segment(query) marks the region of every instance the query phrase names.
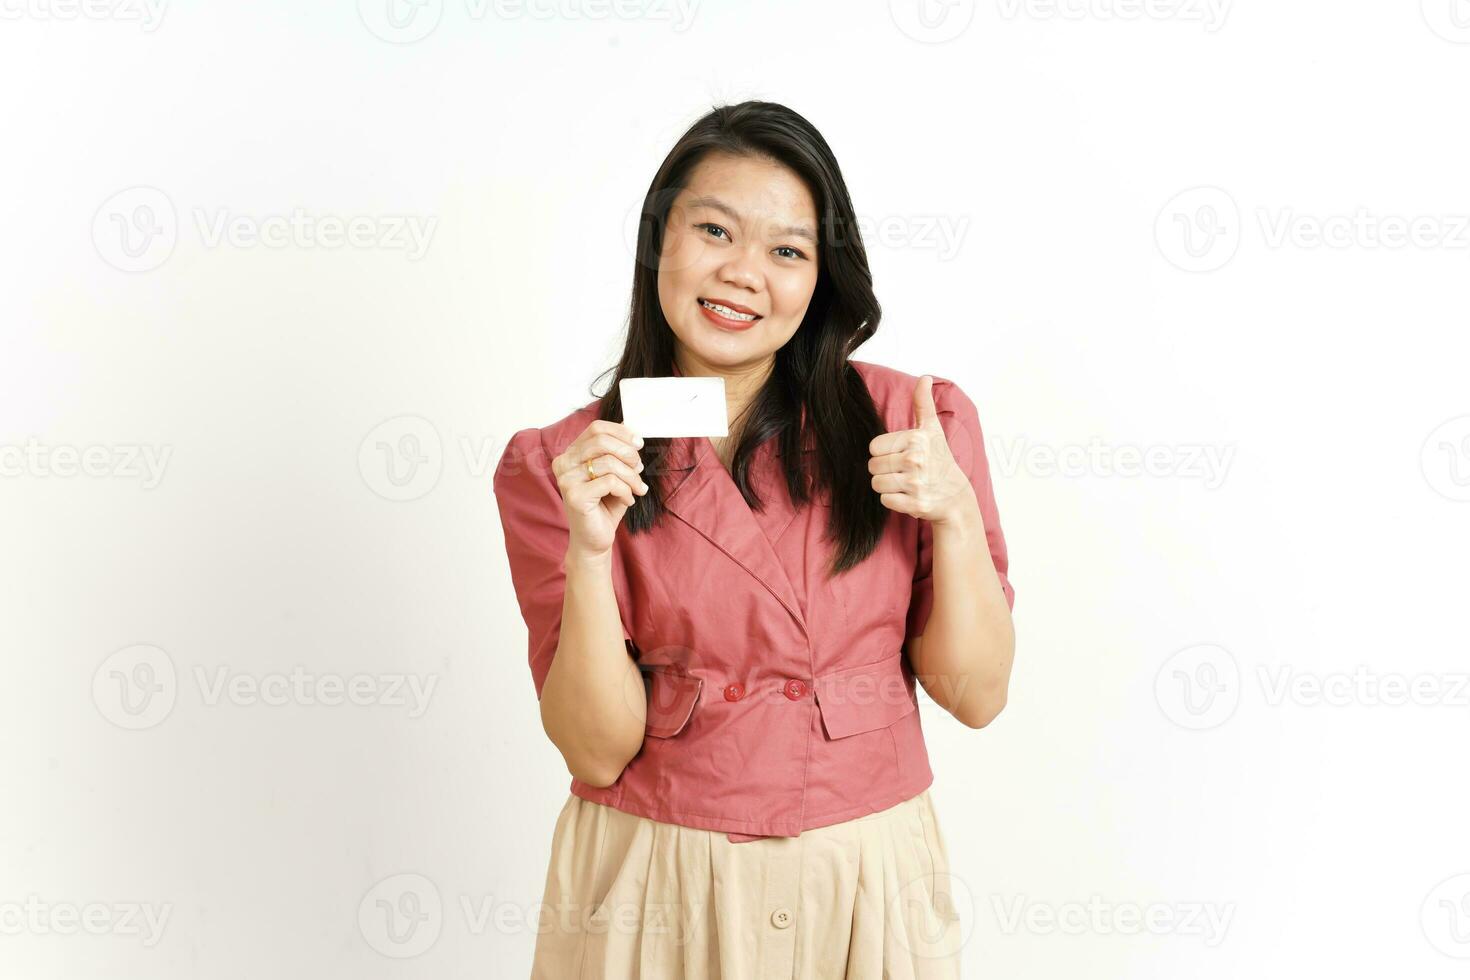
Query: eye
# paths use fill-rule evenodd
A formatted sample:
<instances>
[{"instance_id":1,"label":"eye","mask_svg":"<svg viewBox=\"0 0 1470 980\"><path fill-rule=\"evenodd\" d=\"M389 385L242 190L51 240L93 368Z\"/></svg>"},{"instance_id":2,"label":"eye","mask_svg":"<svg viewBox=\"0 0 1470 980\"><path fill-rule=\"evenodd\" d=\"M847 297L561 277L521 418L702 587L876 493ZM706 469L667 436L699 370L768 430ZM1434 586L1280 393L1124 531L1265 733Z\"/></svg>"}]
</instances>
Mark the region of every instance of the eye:
<instances>
[{"instance_id":1,"label":"eye","mask_svg":"<svg viewBox=\"0 0 1470 980\"><path fill-rule=\"evenodd\" d=\"M728 237L728 232L720 226L712 223L701 223L695 225L696 228L707 229L714 229L724 233Z\"/></svg>"},{"instance_id":2,"label":"eye","mask_svg":"<svg viewBox=\"0 0 1470 980\"><path fill-rule=\"evenodd\" d=\"M786 246L782 246L777 249L778 253L782 251L794 253L790 256L786 256L786 257L806 259L806 255L793 247Z\"/></svg>"}]
</instances>

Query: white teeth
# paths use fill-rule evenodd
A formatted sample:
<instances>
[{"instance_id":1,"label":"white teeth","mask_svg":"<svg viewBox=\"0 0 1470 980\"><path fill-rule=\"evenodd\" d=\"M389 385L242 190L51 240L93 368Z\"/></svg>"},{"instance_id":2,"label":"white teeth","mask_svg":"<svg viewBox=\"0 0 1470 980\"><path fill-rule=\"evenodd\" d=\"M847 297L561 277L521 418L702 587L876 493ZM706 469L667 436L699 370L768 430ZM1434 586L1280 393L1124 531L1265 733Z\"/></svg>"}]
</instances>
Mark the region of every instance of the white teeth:
<instances>
[{"instance_id":1,"label":"white teeth","mask_svg":"<svg viewBox=\"0 0 1470 980\"><path fill-rule=\"evenodd\" d=\"M756 319L756 315L740 313L730 309L727 307L701 299L700 302L703 306L716 312L725 317L732 319L750 321Z\"/></svg>"}]
</instances>

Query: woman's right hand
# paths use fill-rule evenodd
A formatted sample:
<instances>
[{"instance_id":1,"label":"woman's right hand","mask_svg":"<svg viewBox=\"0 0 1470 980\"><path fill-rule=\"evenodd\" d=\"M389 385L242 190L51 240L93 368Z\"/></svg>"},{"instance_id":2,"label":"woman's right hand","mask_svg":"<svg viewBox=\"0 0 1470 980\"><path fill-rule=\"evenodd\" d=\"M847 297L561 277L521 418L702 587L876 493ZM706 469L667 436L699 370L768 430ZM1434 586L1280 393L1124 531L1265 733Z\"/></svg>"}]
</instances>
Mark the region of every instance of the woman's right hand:
<instances>
[{"instance_id":1,"label":"woman's right hand","mask_svg":"<svg viewBox=\"0 0 1470 980\"><path fill-rule=\"evenodd\" d=\"M639 474L644 467L636 449L642 440L627 426L613 421L597 419L592 421L552 464L567 516L569 531L568 552L585 557L601 557L611 552L616 528L627 510L648 488ZM587 464L590 459L597 477L589 476Z\"/></svg>"}]
</instances>

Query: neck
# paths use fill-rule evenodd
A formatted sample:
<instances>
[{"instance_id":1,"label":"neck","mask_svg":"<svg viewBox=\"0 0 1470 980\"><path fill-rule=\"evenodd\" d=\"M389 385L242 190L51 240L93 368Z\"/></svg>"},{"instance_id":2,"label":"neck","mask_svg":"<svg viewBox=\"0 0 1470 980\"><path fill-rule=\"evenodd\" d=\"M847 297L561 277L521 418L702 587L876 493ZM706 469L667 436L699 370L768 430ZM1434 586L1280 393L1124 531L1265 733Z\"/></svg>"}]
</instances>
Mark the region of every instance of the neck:
<instances>
[{"instance_id":1,"label":"neck","mask_svg":"<svg viewBox=\"0 0 1470 980\"><path fill-rule=\"evenodd\" d=\"M774 369L775 358L773 354L754 365L730 368L708 365L683 350L674 354L678 370L684 376L723 377L727 404L727 421L730 425L730 438L736 435L736 422L765 383Z\"/></svg>"}]
</instances>

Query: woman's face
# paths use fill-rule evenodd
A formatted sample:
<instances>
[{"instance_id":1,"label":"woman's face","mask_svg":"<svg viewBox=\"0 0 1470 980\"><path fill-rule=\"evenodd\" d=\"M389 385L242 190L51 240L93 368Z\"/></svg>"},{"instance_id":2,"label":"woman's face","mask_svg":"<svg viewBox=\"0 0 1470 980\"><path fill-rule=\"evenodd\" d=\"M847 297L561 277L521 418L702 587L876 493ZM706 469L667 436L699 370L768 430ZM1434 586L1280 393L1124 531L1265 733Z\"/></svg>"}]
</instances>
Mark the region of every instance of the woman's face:
<instances>
[{"instance_id":1,"label":"woman's face","mask_svg":"<svg viewBox=\"0 0 1470 980\"><path fill-rule=\"evenodd\" d=\"M685 188L676 197L666 223L657 281L661 308L679 343L683 362L720 370L761 369L794 334L807 311L818 278L817 219L815 203L803 180L784 166L769 160L712 153L696 165ZM724 305L735 319L706 307L711 302Z\"/></svg>"}]
</instances>

